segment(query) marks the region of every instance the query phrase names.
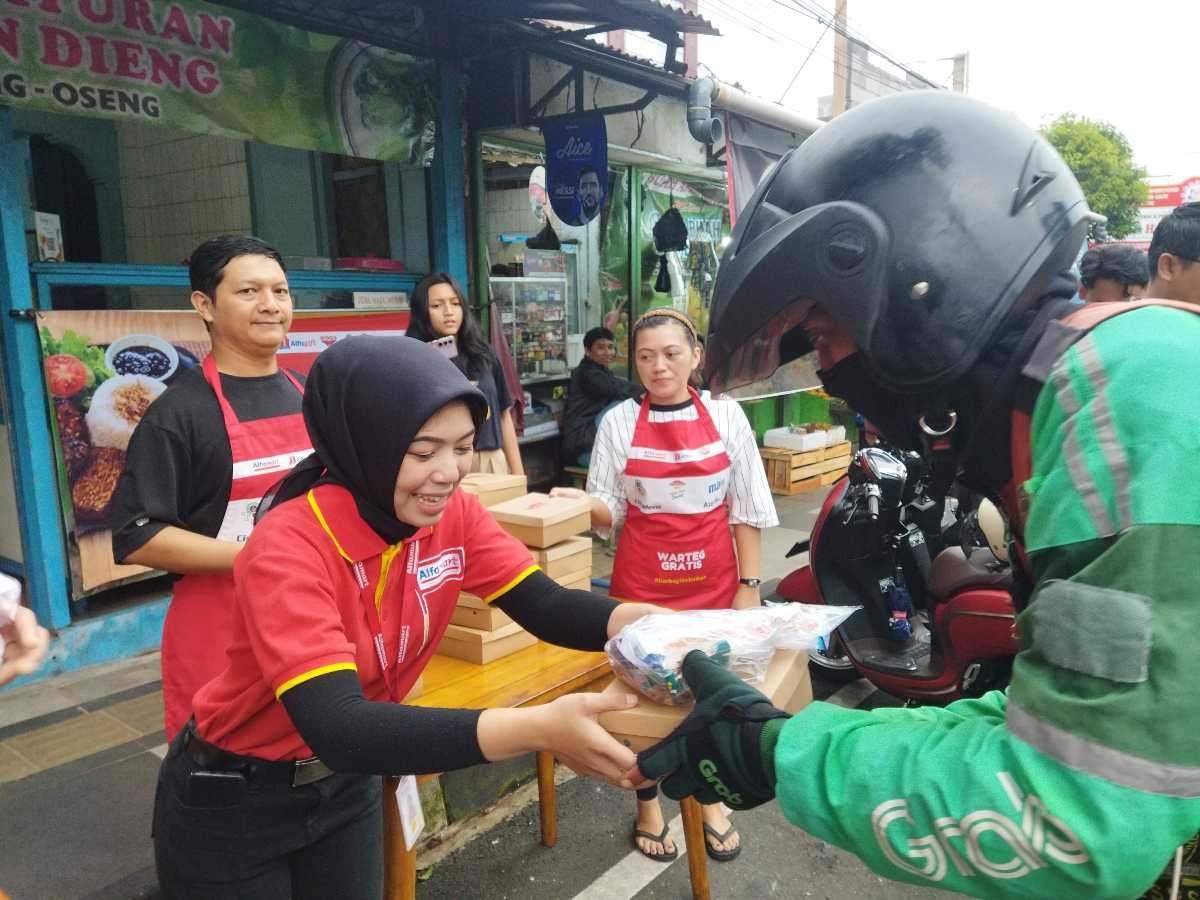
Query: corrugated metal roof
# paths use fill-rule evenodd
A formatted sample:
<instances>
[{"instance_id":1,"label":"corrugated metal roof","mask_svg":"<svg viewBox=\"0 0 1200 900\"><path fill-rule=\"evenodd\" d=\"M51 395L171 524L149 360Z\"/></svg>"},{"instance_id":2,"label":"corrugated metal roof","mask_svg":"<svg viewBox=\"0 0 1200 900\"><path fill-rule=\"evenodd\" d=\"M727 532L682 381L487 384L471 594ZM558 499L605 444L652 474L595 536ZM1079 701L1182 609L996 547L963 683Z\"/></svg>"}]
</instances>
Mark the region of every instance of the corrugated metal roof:
<instances>
[{"instance_id":1,"label":"corrugated metal roof","mask_svg":"<svg viewBox=\"0 0 1200 900\"><path fill-rule=\"evenodd\" d=\"M660 35L665 32L720 34L713 24L701 16L664 0L325 0L321 4L308 0L214 0L217 4L237 8L312 31L343 36L417 55L436 55L440 52L462 52L461 48L490 44L500 30L532 24L538 19L585 25L609 25L613 30L626 29ZM454 21L452 35L429 27L430 21ZM614 56L643 63L638 57L611 50Z\"/></svg>"}]
</instances>

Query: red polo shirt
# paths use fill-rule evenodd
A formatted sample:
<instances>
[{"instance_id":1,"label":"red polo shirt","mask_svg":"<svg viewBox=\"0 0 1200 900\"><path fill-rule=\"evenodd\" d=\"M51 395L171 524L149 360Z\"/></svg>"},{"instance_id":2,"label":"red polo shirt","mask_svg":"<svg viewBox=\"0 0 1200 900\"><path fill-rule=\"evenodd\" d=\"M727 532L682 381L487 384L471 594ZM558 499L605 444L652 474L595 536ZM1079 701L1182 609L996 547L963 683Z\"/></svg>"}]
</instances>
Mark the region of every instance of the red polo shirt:
<instances>
[{"instance_id":1,"label":"red polo shirt","mask_svg":"<svg viewBox=\"0 0 1200 900\"><path fill-rule=\"evenodd\" d=\"M359 515L351 494L340 486L324 485L275 509L253 532L235 564L236 605L227 668L198 692L193 700L199 735L231 752L274 760L312 756L279 699L290 687L334 670L356 670L366 698L372 701L400 700L414 684L447 628L460 590L491 600L506 592L537 568L525 546L504 532L474 496L455 490L439 523L389 547ZM379 623L383 638L380 650L375 623ZM387 681L380 657L388 659Z\"/></svg>"}]
</instances>

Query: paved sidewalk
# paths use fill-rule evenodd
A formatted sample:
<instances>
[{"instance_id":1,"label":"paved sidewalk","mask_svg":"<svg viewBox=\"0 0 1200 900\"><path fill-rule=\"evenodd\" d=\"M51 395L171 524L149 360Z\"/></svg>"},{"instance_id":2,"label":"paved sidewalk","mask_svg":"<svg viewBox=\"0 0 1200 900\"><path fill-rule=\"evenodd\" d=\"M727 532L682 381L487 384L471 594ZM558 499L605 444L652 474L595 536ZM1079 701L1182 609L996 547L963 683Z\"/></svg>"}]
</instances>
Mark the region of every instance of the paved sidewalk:
<instances>
[{"instance_id":1,"label":"paved sidewalk","mask_svg":"<svg viewBox=\"0 0 1200 900\"><path fill-rule=\"evenodd\" d=\"M156 772L165 749L158 654L151 654L0 693L0 885L15 900L149 900L160 897L154 877L150 825ZM591 781L566 777L560 796L560 846L548 851L538 844L536 793L527 788L505 801L494 815L459 830L459 838L421 853L419 866L437 862L417 891L422 900L519 897L592 899L689 897L686 858L666 867L631 854L632 801L628 794ZM714 897L915 898L947 897L943 892L920 891L880 881L853 858L790 827L774 804L736 817L747 849L737 862L711 866ZM782 524L763 535L763 578L779 577L799 563L783 557L792 544L806 536L822 497L819 493L777 498ZM862 683L842 696L854 705L875 705L891 701ZM596 541L593 572L600 578L611 570L612 556ZM817 696L828 696L836 686L816 684ZM668 818L677 816L676 804L666 803Z\"/></svg>"}]
</instances>

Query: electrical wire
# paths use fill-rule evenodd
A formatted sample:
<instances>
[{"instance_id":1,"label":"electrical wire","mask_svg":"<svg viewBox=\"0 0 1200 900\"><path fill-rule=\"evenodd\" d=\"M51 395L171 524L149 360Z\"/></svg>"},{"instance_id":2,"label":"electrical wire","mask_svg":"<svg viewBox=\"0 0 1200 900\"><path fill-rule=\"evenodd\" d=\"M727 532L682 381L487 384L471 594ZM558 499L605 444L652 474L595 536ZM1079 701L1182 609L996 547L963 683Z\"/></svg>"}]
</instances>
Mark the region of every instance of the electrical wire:
<instances>
[{"instance_id":1,"label":"electrical wire","mask_svg":"<svg viewBox=\"0 0 1200 900\"><path fill-rule=\"evenodd\" d=\"M720 9L723 22L766 38L777 44L789 43L801 49L814 53L816 48L791 37L774 26L749 14L744 8L736 9L723 0L706 0L706 5ZM854 73L866 81L891 92L896 90L896 85L871 72L856 69ZM835 47L835 56L830 56L824 53L816 54L833 63L835 69L846 75L851 71L848 54L837 52ZM792 13L797 12L792 7L782 7Z\"/></svg>"},{"instance_id":2,"label":"electrical wire","mask_svg":"<svg viewBox=\"0 0 1200 900\"><path fill-rule=\"evenodd\" d=\"M791 8L819 22L832 22L834 30L879 56L906 73L933 88L941 87L926 76L896 59L875 45L861 32L851 28L848 24L839 26L836 19L836 13L832 14L833 18L827 18L830 14L829 10L819 5L813 0L806 0L819 11L815 11L800 0L769 0L773 3L786 9Z\"/></svg>"},{"instance_id":3,"label":"electrical wire","mask_svg":"<svg viewBox=\"0 0 1200 900\"><path fill-rule=\"evenodd\" d=\"M787 94L791 89L797 79L811 59L821 41L829 30L831 24L827 24L821 35L820 35L799 67L796 71L780 96L778 103L782 104Z\"/></svg>"},{"instance_id":4,"label":"electrical wire","mask_svg":"<svg viewBox=\"0 0 1200 900\"><path fill-rule=\"evenodd\" d=\"M835 73L849 78L851 72L869 86L882 89L887 93L895 92L897 88L896 82L886 80L875 73L851 66L848 60L852 59L848 54L835 50L833 55L817 52L815 46L807 45L781 31L777 28L749 14L745 8L735 9L723 0L705 0L707 14L721 25L723 31L727 25L733 26L732 30L748 31L780 45L789 44L832 63ZM798 11L775 0L771 1L793 14ZM720 16L713 14L714 8L720 11Z\"/></svg>"}]
</instances>

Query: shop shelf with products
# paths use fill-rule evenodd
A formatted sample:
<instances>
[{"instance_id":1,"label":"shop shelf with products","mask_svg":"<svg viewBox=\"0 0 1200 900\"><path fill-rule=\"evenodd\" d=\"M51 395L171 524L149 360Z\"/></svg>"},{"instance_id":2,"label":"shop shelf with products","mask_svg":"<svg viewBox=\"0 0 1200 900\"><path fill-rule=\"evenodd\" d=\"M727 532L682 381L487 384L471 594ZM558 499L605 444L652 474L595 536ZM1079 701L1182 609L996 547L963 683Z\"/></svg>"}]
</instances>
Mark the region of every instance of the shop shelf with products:
<instances>
[{"instance_id":1,"label":"shop shelf with products","mask_svg":"<svg viewBox=\"0 0 1200 900\"><path fill-rule=\"evenodd\" d=\"M567 336L568 332L567 309L568 281L564 275L539 275L519 277L490 277L491 293L505 333L509 337L511 351L521 380L525 383L567 376Z\"/></svg>"}]
</instances>

